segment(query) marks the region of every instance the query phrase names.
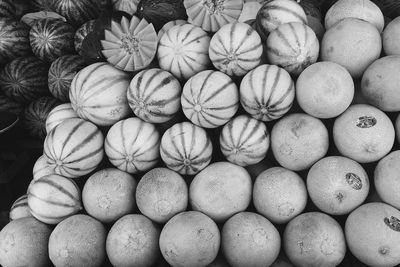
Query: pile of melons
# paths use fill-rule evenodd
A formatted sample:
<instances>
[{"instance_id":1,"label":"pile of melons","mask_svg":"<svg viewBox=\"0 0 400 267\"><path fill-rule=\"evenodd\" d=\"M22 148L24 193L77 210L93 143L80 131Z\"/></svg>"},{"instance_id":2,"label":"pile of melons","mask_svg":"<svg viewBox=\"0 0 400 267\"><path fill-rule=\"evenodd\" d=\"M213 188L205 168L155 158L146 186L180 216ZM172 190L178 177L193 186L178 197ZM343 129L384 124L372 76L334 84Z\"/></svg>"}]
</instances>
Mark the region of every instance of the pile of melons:
<instances>
[{"instance_id":1,"label":"pile of melons","mask_svg":"<svg viewBox=\"0 0 400 267\"><path fill-rule=\"evenodd\" d=\"M15 201L10 210L10 221L0 232L0 266L38 266L257 266L395 266L400 264L400 18L384 17L380 6L369 0L318 1L314 0L274 0L254 1L232 0L32 0L27 4L6 0L0 0L0 108L21 114L27 133L43 140L43 153L32 167L32 178L26 193Z\"/></svg>"}]
</instances>

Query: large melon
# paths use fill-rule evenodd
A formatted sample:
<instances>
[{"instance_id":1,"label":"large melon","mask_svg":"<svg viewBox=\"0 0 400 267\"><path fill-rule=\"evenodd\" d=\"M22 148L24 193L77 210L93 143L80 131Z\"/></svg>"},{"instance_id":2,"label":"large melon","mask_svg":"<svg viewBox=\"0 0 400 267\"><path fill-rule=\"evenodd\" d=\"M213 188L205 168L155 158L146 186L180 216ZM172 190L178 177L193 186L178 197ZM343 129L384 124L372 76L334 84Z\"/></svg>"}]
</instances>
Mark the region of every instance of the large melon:
<instances>
[{"instance_id":1,"label":"large melon","mask_svg":"<svg viewBox=\"0 0 400 267\"><path fill-rule=\"evenodd\" d=\"M78 114L75 111L72 107L71 103L64 103L53 108L49 113L46 119L45 125L47 134L55 127L63 121L67 119L74 118L79 118Z\"/></svg>"},{"instance_id":2,"label":"large melon","mask_svg":"<svg viewBox=\"0 0 400 267\"><path fill-rule=\"evenodd\" d=\"M70 0L52 0L50 3L51 9L58 13L67 19L69 23L70 23L76 27L78 27L89 20L97 18L100 13L100 7L95 1L91 0L82 0L78 1Z\"/></svg>"},{"instance_id":3,"label":"large melon","mask_svg":"<svg viewBox=\"0 0 400 267\"><path fill-rule=\"evenodd\" d=\"M0 65L6 64L9 61L18 57L29 55L31 51L29 36L29 27L25 24L21 22L10 19L4 18L0 18L0 34L1 38L0 47Z\"/></svg>"}]
</instances>

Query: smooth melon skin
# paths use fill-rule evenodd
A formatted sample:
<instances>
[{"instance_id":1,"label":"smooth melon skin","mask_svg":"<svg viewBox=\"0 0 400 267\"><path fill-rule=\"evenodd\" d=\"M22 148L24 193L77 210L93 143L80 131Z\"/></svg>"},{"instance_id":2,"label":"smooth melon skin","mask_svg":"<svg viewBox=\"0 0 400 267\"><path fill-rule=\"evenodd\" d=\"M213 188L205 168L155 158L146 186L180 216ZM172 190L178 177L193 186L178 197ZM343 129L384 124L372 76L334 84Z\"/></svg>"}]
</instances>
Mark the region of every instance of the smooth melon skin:
<instances>
[{"instance_id":1,"label":"smooth melon skin","mask_svg":"<svg viewBox=\"0 0 400 267\"><path fill-rule=\"evenodd\" d=\"M107 236L106 243L106 251L110 261L113 266L153 266L156 261L158 260L160 252L158 243L160 234L160 230L151 220L144 216L139 214L130 214L122 217L117 221L115 223L110 230Z\"/></svg>"},{"instance_id":2,"label":"smooth melon skin","mask_svg":"<svg viewBox=\"0 0 400 267\"><path fill-rule=\"evenodd\" d=\"M299 215L288 223L283 234L283 247L286 254L292 263L298 267L306 267L335 266L339 265L345 257L346 247L345 237L342 229L338 222L330 216L320 212L308 212Z\"/></svg>"},{"instance_id":3,"label":"smooth melon skin","mask_svg":"<svg viewBox=\"0 0 400 267\"><path fill-rule=\"evenodd\" d=\"M400 17L398 17L389 22L388 24L385 28L382 34L382 37L383 49L386 55L400 55Z\"/></svg>"},{"instance_id":4,"label":"smooth melon skin","mask_svg":"<svg viewBox=\"0 0 400 267\"><path fill-rule=\"evenodd\" d=\"M387 112L396 112L400 111L400 78L399 74L400 66L400 55L392 55L383 57L375 61L367 68L362 77L361 86L361 91L363 95L370 104L376 106L381 110Z\"/></svg>"},{"instance_id":5,"label":"smooth melon skin","mask_svg":"<svg viewBox=\"0 0 400 267\"><path fill-rule=\"evenodd\" d=\"M106 230L102 223L87 215L80 214L69 217L57 225L51 234L50 237L48 246L50 259L55 266L93 267L101 266L105 260L106 254L105 246L107 234Z\"/></svg>"},{"instance_id":6,"label":"smooth melon skin","mask_svg":"<svg viewBox=\"0 0 400 267\"><path fill-rule=\"evenodd\" d=\"M342 20L327 30L323 37L321 44L320 55L322 61L329 61L337 63L341 65L347 69L354 79L361 77L366 68L374 61L380 57L382 46L382 41L379 31L371 24L365 21L354 18L347 18Z\"/></svg>"},{"instance_id":7,"label":"smooth melon skin","mask_svg":"<svg viewBox=\"0 0 400 267\"><path fill-rule=\"evenodd\" d=\"M397 140L400 144L400 113L397 117L396 121L395 122L395 127L397 139Z\"/></svg>"},{"instance_id":8,"label":"smooth melon skin","mask_svg":"<svg viewBox=\"0 0 400 267\"><path fill-rule=\"evenodd\" d=\"M45 267L50 265L49 256L47 247L52 228L48 225L41 222L32 217L27 217L11 221L0 231L0 265L4 267L26 266L39 267Z\"/></svg>"},{"instance_id":9,"label":"smooth melon skin","mask_svg":"<svg viewBox=\"0 0 400 267\"><path fill-rule=\"evenodd\" d=\"M345 234L348 247L352 254L359 260L365 264L378 267L397 266L400 262L400 211L390 205L383 203L374 202L365 204L359 207L350 214L347 219L345 225Z\"/></svg>"},{"instance_id":10,"label":"smooth melon skin","mask_svg":"<svg viewBox=\"0 0 400 267\"><path fill-rule=\"evenodd\" d=\"M281 244L281 239L278 231L272 223L262 216L256 213L248 212L241 212L231 217L224 225L221 232L221 249L229 264L233 267L251 266L254 267L270 266L279 255Z\"/></svg>"}]
</instances>

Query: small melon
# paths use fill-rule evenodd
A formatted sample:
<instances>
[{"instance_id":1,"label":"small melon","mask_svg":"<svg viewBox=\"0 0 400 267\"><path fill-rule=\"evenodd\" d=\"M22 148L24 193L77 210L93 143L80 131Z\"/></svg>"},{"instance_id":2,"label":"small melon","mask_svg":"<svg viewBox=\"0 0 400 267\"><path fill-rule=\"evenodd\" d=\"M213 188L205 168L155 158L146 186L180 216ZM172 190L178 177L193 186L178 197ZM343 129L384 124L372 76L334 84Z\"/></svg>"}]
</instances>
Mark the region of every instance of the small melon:
<instances>
[{"instance_id":1,"label":"small melon","mask_svg":"<svg viewBox=\"0 0 400 267\"><path fill-rule=\"evenodd\" d=\"M21 218L28 217L32 216L32 215L29 209L28 202L28 198L27 194L25 194L21 196L14 201L10 209L9 215L9 219L11 220L15 220Z\"/></svg>"},{"instance_id":2,"label":"small melon","mask_svg":"<svg viewBox=\"0 0 400 267\"><path fill-rule=\"evenodd\" d=\"M400 55L400 17L397 17L388 23L382 34L382 37L383 49L386 55Z\"/></svg>"},{"instance_id":3,"label":"small melon","mask_svg":"<svg viewBox=\"0 0 400 267\"><path fill-rule=\"evenodd\" d=\"M44 176L52 174L56 174L55 168L48 163L48 158L43 154L38 158L34 164L33 169L33 180L37 180Z\"/></svg>"}]
</instances>

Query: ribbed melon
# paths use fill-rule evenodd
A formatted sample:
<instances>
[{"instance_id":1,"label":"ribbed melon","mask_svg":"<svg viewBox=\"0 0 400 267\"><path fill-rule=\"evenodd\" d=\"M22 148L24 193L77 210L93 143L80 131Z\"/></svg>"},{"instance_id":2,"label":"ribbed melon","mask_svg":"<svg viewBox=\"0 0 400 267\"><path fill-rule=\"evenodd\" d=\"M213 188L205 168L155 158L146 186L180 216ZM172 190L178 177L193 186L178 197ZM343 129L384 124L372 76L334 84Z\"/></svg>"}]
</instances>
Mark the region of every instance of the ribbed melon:
<instances>
[{"instance_id":1,"label":"ribbed melon","mask_svg":"<svg viewBox=\"0 0 400 267\"><path fill-rule=\"evenodd\" d=\"M161 140L160 153L162 159L167 167L183 175L192 175L196 174L206 167L211 162L213 148L211 140L208 134L204 129L189 122L182 122L174 125L164 133Z\"/></svg>"},{"instance_id":2,"label":"ribbed melon","mask_svg":"<svg viewBox=\"0 0 400 267\"><path fill-rule=\"evenodd\" d=\"M17 102L6 96L1 93L0 94L0 111L10 112L16 114L16 115L20 115L22 112L24 108L23 109L23 104Z\"/></svg>"},{"instance_id":3,"label":"ribbed melon","mask_svg":"<svg viewBox=\"0 0 400 267\"><path fill-rule=\"evenodd\" d=\"M210 42L209 55L212 63L217 69L231 76L242 76L260 64L263 49L260 36L256 31L252 29L250 25L243 23L233 22L235 23L230 23L223 26L214 34Z\"/></svg>"},{"instance_id":4,"label":"ribbed melon","mask_svg":"<svg viewBox=\"0 0 400 267\"><path fill-rule=\"evenodd\" d=\"M69 93L70 100L73 108L78 114L82 118L101 126L112 125L118 121L128 116L131 112L127 99L127 91L130 81L130 76L126 73L117 69L111 65L106 63L95 63L84 68L76 74L72 82Z\"/></svg>"},{"instance_id":5,"label":"ribbed melon","mask_svg":"<svg viewBox=\"0 0 400 267\"><path fill-rule=\"evenodd\" d=\"M222 72L210 70L206 70L199 73L194 76L187 81L184 86L181 98L182 109L186 117L196 125L207 128L215 128L224 124L232 118L238 109L239 105L239 91L237 87L230 77Z\"/></svg>"},{"instance_id":6,"label":"ribbed melon","mask_svg":"<svg viewBox=\"0 0 400 267\"><path fill-rule=\"evenodd\" d=\"M37 180L32 184L28 193L28 205L33 216L37 219L48 224L56 224L68 217L78 212L82 209L81 202L81 192L76 183L72 180L56 174L52 174L43 177Z\"/></svg>"},{"instance_id":7,"label":"ribbed melon","mask_svg":"<svg viewBox=\"0 0 400 267\"><path fill-rule=\"evenodd\" d=\"M56 174L54 166L53 166L49 164L50 161L45 155L41 155L35 162L33 168L32 175L33 173L33 180L37 180L40 179L40 178L50 174ZM28 190L29 192L29 187Z\"/></svg>"},{"instance_id":8,"label":"ribbed melon","mask_svg":"<svg viewBox=\"0 0 400 267\"><path fill-rule=\"evenodd\" d=\"M93 123L77 118L73 118L62 122L53 129L47 136L44 142L44 155L49 159L48 163L55 168L56 173L70 178L74 178L88 174L96 168L103 158L104 153L103 148L104 138L102 133Z\"/></svg>"},{"instance_id":9,"label":"ribbed melon","mask_svg":"<svg viewBox=\"0 0 400 267\"><path fill-rule=\"evenodd\" d=\"M50 93L56 98L63 102L69 102L69 92L73 78L80 70L86 66L84 60L81 56L75 55L66 55L60 57L53 61L50 67L48 75L48 85Z\"/></svg>"},{"instance_id":10,"label":"ribbed melon","mask_svg":"<svg viewBox=\"0 0 400 267\"><path fill-rule=\"evenodd\" d=\"M112 164L120 170L130 173L136 173L148 170L157 164L160 154L159 150L160 146L160 135L154 125L135 117L122 120L113 125L108 132L106 137L104 146L106 155Z\"/></svg>"},{"instance_id":11,"label":"ribbed melon","mask_svg":"<svg viewBox=\"0 0 400 267\"><path fill-rule=\"evenodd\" d=\"M158 37L159 42L161 38L164 33L168 30L174 26L179 25L187 24L188 22L185 20L179 19L177 20L173 20L166 23L163 26L157 33Z\"/></svg>"},{"instance_id":12,"label":"ribbed melon","mask_svg":"<svg viewBox=\"0 0 400 267\"><path fill-rule=\"evenodd\" d=\"M1 38L0 47L0 65L6 64L8 62L18 57L25 56L31 54L31 50L29 36L29 27L25 24L21 22L10 19L4 18L0 18L0 34Z\"/></svg>"},{"instance_id":13,"label":"ribbed melon","mask_svg":"<svg viewBox=\"0 0 400 267\"><path fill-rule=\"evenodd\" d=\"M13 1L11 0L0 0L0 17L3 18L10 18L12 19L16 17L16 8Z\"/></svg>"},{"instance_id":14,"label":"ribbed melon","mask_svg":"<svg viewBox=\"0 0 400 267\"><path fill-rule=\"evenodd\" d=\"M48 115L45 123L46 131L47 134L55 127L63 121L67 119L74 118L79 118L78 114L75 111L72 107L71 103L65 103L55 107L50 111Z\"/></svg>"},{"instance_id":15,"label":"ribbed melon","mask_svg":"<svg viewBox=\"0 0 400 267\"><path fill-rule=\"evenodd\" d=\"M239 115L228 122L222 129L219 140L221 150L226 159L231 162L240 166L246 166L258 163L265 158L270 144L270 135L264 122L258 120L245 115Z\"/></svg>"},{"instance_id":16,"label":"ribbed melon","mask_svg":"<svg viewBox=\"0 0 400 267\"><path fill-rule=\"evenodd\" d=\"M77 1L71 0L51 0L50 3L51 9L58 13L67 19L69 23L71 23L74 27L78 27L89 20L97 18L100 13L100 7L96 1L90 0L81 0Z\"/></svg>"},{"instance_id":17,"label":"ribbed melon","mask_svg":"<svg viewBox=\"0 0 400 267\"><path fill-rule=\"evenodd\" d=\"M127 13L131 15L135 14L136 10L137 12L137 7L139 3L139 0L112 0L113 10L126 12Z\"/></svg>"},{"instance_id":18,"label":"ribbed melon","mask_svg":"<svg viewBox=\"0 0 400 267\"><path fill-rule=\"evenodd\" d=\"M52 62L59 57L68 54L74 53L74 39L75 31L73 27L67 23L57 19L45 19L37 21L31 29L29 35L30 40L30 44L32 48L33 53L39 58L44 61L48 62Z\"/></svg>"},{"instance_id":19,"label":"ribbed melon","mask_svg":"<svg viewBox=\"0 0 400 267\"><path fill-rule=\"evenodd\" d=\"M30 217L32 216L30 211L29 208L27 198L28 197L27 194L25 194L21 196L14 201L10 209L9 215L10 221L15 220L26 217Z\"/></svg>"},{"instance_id":20,"label":"ribbed melon","mask_svg":"<svg viewBox=\"0 0 400 267\"><path fill-rule=\"evenodd\" d=\"M92 32L94 28L95 20L91 20L86 22L81 26L79 27L75 33L74 38L74 43L75 51L80 55L82 55L82 45L83 41L88 34L88 33Z\"/></svg>"},{"instance_id":21,"label":"ribbed melon","mask_svg":"<svg viewBox=\"0 0 400 267\"><path fill-rule=\"evenodd\" d=\"M18 102L23 103L28 103L43 96L49 94L48 87L48 65L35 57L20 57L8 63L0 72L0 86L5 95Z\"/></svg>"},{"instance_id":22,"label":"ribbed melon","mask_svg":"<svg viewBox=\"0 0 400 267\"><path fill-rule=\"evenodd\" d=\"M180 104L181 86L178 80L173 75L166 71L154 68L152 69L144 70L135 75L131 82L127 93L127 97L130 108L132 109L136 116L147 122L156 123L162 123L171 119L179 110L181 105Z\"/></svg>"},{"instance_id":23,"label":"ribbed melon","mask_svg":"<svg viewBox=\"0 0 400 267\"><path fill-rule=\"evenodd\" d=\"M288 72L278 66L272 65L264 64L249 72L242 80L240 86L240 102L244 109L254 118L264 121L270 121L278 119L288 112L292 105L295 95L295 88L294 83Z\"/></svg>"},{"instance_id":24,"label":"ribbed melon","mask_svg":"<svg viewBox=\"0 0 400 267\"><path fill-rule=\"evenodd\" d=\"M195 74L208 68L210 61L208 54L210 39L206 32L199 27L189 24L185 24L183 25L178 25L174 26L168 30L161 36L158 47L157 56L160 68L170 72L179 79L187 80Z\"/></svg>"}]
</instances>

